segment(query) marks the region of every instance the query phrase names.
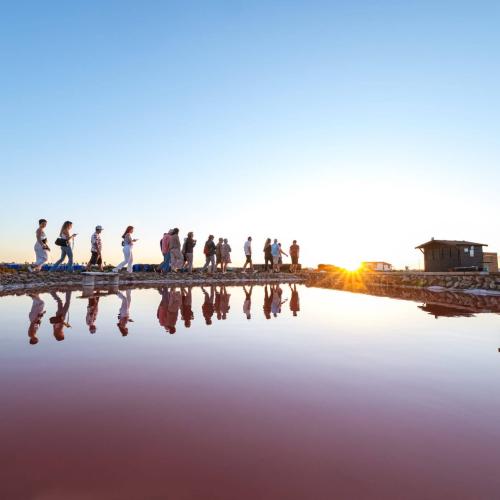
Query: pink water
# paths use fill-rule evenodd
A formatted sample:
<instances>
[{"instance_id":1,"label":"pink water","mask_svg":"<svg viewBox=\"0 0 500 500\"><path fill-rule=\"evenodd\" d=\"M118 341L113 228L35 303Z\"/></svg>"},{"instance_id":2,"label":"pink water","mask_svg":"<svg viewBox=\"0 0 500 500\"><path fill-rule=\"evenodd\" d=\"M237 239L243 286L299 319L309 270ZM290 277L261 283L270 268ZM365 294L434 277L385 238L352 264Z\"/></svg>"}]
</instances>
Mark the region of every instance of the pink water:
<instances>
[{"instance_id":1,"label":"pink water","mask_svg":"<svg viewBox=\"0 0 500 500\"><path fill-rule=\"evenodd\" d=\"M79 292L57 294L63 304L70 297L69 317L65 314L62 339L55 298L47 293L33 299L28 296L0 298L0 497L11 500L246 499L492 499L500 496L500 396L495 384L500 378L500 315L487 313L469 317L434 317L420 310L417 303L351 293L298 287L298 298L287 285L281 285L281 295L276 291L271 312L262 287L254 287L249 302L242 288L230 288L207 299L199 287L192 290L193 321L187 329L181 314L188 315L189 298L162 294L155 290L132 290L129 303L126 292L99 297L96 321L94 304ZM29 324L45 309L38 329ZM177 313L175 334L169 333ZM88 320L97 330L90 334Z\"/></svg>"}]
</instances>

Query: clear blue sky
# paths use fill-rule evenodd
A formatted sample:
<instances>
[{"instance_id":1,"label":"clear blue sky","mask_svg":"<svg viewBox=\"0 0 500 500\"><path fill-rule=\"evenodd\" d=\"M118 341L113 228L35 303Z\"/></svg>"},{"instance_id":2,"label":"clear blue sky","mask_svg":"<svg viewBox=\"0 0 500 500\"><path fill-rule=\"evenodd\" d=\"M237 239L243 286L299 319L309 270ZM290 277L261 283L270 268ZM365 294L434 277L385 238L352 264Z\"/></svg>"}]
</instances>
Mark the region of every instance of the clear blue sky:
<instances>
[{"instance_id":1,"label":"clear blue sky","mask_svg":"<svg viewBox=\"0 0 500 500\"><path fill-rule=\"evenodd\" d=\"M385 260L400 265L418 265L418 252L412 248L431 237L481 240L500 251L499 213L500 149L499 143L500 33L500 3L491 1L294 1L216 2L121 1L3 2L0 18L1 77L0 82L0 159L2 194L0 260L32 260L36 219L47 217L51 241L66 218L75 222L77 260L87 260L92 226L104 224L105 255L110 262L121 258L119 235L128 223L137 227L136 261L159 261L158 241L164 231L178 225L182 234L194 229L200 241L209 233L228 237L233 245L235 263L241 261L243 240L251 233L260 252L265 236L278 237L287 247L293 237L301 243L306 264L325 262L350 264L358 260Z\"/></svg>"}]
</instances>

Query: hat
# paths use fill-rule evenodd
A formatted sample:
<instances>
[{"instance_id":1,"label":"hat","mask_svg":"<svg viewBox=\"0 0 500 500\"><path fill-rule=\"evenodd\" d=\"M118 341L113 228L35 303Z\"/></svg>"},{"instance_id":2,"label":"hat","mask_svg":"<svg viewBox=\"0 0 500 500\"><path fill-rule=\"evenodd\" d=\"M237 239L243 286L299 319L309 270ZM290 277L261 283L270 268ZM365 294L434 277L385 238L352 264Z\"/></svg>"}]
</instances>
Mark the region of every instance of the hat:
<instances>
[{"instance_id":1,"label":"hat","mask_svg":"<svg viewBox=\"0 0 500 500\"><path fill-rule=\"evenodd\" d=\"M103 227L100 225L99 225L94 229L99 230L103 230Z\"/></svg>"}]
</instances>

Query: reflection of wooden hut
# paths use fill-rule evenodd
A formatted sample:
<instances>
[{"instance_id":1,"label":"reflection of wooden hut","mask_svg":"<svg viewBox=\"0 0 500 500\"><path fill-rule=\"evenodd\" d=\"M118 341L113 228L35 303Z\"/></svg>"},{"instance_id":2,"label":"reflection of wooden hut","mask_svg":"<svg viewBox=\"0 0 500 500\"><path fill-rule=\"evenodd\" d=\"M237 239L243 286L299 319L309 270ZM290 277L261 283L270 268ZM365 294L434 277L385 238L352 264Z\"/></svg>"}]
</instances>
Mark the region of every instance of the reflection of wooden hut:
<instances>
[{"instance_id":1,"label":"reflection of wooden hut","mask_svg":"<svg viewBox=\"0 0 500 500\"><path fill-rule=\"evenodd\" d=\"M483 246L487 246L486 244L460 240L436 240L433 238L429 241L416 247L421 250L424 255L425 269L426 272L444 272L456 270L483 270Z\"/></svg>"},{"instance_id":2,"label":"reflection of wooden hut","mask_svg":"<svg viewBox=\"0 0 500 500\"><path fill-rule=\"evenodd\" d=\"M362 262L361 266L363 270L374 271L391 271L392 269L392 265L386 262L376 261L372 262Z\"/></svg>"},{"instance_id":3,"label":"reflection of wooden hut","mask_svg":"<svg viewBox=\"0 0 500 500\"><path fill-rule=\"evenodd\" d=\"M446 304L431 303L427 303L417 307L423 311L424 311L433 316L437 319L440 317L474 317L474 311L471 311L464 307L455 306Z\"/></svg>"}]
</instances>

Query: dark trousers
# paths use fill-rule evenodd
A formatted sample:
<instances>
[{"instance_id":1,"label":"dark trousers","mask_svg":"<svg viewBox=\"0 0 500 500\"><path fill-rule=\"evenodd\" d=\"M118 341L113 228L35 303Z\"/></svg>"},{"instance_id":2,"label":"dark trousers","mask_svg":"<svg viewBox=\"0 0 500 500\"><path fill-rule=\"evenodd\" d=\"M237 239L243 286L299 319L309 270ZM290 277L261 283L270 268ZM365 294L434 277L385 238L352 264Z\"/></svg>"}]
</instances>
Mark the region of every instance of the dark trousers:
<instances>
[{"instance_id":1,"label":"dark trousers","mask_svg":"<svg viewBox=\"0 0 500 500\"><path fill-rule=\"evenodd\" d=\"M272 270L273 266L273 259L271 254L267 255L266 253L265 258L265 271ZM268 264L269 262L269 266L268 268Z\"/></svg>"}]
</instances>

